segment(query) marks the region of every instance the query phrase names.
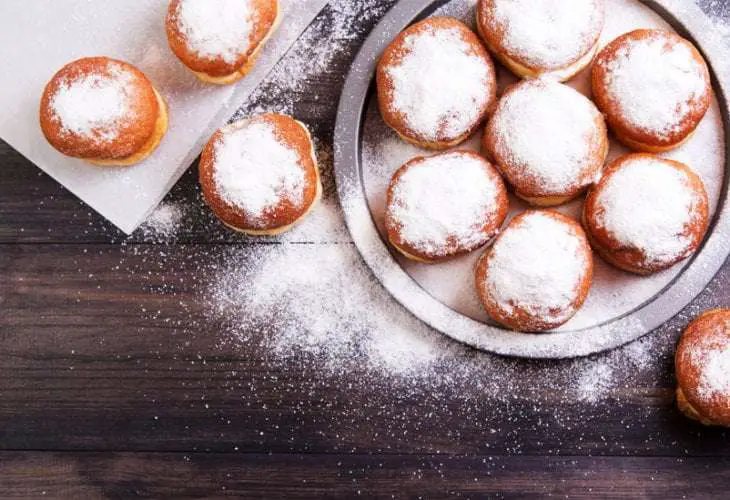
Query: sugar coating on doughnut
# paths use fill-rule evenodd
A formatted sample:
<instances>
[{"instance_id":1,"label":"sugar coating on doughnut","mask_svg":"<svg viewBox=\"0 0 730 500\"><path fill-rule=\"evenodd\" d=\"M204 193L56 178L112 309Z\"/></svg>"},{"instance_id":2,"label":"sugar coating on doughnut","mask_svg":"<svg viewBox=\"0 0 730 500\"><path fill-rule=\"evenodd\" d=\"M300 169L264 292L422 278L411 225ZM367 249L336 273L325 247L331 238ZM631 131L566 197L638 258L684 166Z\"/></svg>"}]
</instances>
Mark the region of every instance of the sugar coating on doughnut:
<instances>
[{"instance_id":1,"label":"sugar coating on doughnut","mask_svg":"<svg viewBox=\"0 0 730 500\"><path fill-rule=\"evenodd\" d=\"M511 183L519 187L528 186L538 195L563 194L578 186L587 186L595 181L604 159L597 149L605 141L606 131L599 111L587 98L572 88L551 80L524 81L504 96L488 126L488 134L493 135L495 142L492 154Z\"/></svg>"},{"instance_id":2,"label":"sugar coating on doughnut","mask_svg":"<svg viewBox=\"0 0 730 500\"><path fill-rule=\"evenodd\" d=\"M254 19L255 11L249 0L181 0L177 12L179 28L185 39L189 48L203 58L212 59L222 58L226 63L233 64L244 54L249 50L250 36L254 28Z\"/></svg>"},{"instance_id":3,"label":"sugar coating on doughnut","mask_svg":"<svg viewBox=\"0 0 730 500\"><path fill-rule=\"evenodd\" d=\"M500 33L503 48L513 57L517 58L530 67L549 69L560 69L576 61L594 45L600 34L604 20L602 2L594 0L493 0L486 3L492 7L483 19L494 33Z\"/></svg>"},{"instance_id":4,"label":"sugar coating on doughnut","mask_svg":"<svg viewBox=\"0 0 730 500\"><path fill-rule=\"evenodd\" d=\"M537 317L545 318L557 322L567 321L575 312L574 304L578 296L579 287L590 267L583 241L572 226L541 212L531 212L505 230L492 249L486 278L488 291L502 310L511 315L517 306Z\"/></svg>"},{"instance_id":5,"label":"sugar coating on doughnut","mask_svg":"<svg viewBox=\"0 0 730 500\"><path fill-rule=\"evenodd\" d=\"M419 163L411 165L398 179L391 192L392 200L388 207L388 215L399 227L399 233L402 239L423 252L434 255L445 254L451 247L472 248L484 244L491 235L485 235L482 229L490 221L486 219L487 213L496 218L497 197L500 187L489 173L484 161L474 156L456 152L425 158Z\"/></svg>"},{"instance_id":6,"label":"sugar coating on doughnut","mask_svg":"<svg viewBox=\"0 0 730 500\"><path fill-rule=\"evenodd\" d=\"M626 163L612 174L598 193L596 201L596 223L603 227L620 243L628 247L641 249L646 264L662 264L671 262L691 251L693 238L686 229L692 223L695 206L703 201L691 187L686 173L663 163L658 159L643 156Z\"/></svg>"},{"instance_id":7,"label":"sugar coating on doughnut","mask_svg":"<svg viewBox=\"0 0 730 500\"><path fill-rule=\"evenodd\" d=\"M679 131L685 118L691 111L691 106L705 96L707 81L703 66L696 61L691 47L685 42L678 43L675 39L656 33L649 39L628 39L626 44L618 50L615 57L608 60L605 64L607 75L606 86L609 97L616 102L622 116L635 127L662 136Z\"/></svg>"},{"instance_id":8,"label":"sugar coating on doughnut","mask_svg":"<svg viewBox=\"0 0 730 500\"><path fill-rule=\"evenodd\" d=\"M405 53L399 64L391 66L386 69L393 83L393 106L403 114L406 125L427 140L437 140L440 135L460 136L471 128L490 98L493 74L487 62L474 52L472 47L464 40L459 30L454 28L435 29L429 26L423 30L407 36L403 44Z\"/></svg>"},{"instance_id":9,"label":"sugar coating on doughnut","mask_svg":"<svg viewBox=\"0 0 730 500\"><path fill-rule=\"evenodd\" d=\"M700 370L700 377L698 381L697 392L698 396L704 399L714 399L719 397L726 398L730 398L730 343L723 345L702 346L694 349L692 353L694 360L694 365L702 367Z\"/></svg>"},{"instance_id":10,"label":"sugar coating on doughnut","mask_svg":"<svg viewBox=\"0 0 730 500\"><path fill-rule=\"evenodd\" d=\"M93 72L84 75L79 78L69 79L60 82L57 92L50 99L50 110L59 123L61 134L71 134L100 142L110 142L119 138L120 126L124 123L134 119L131 103L134 99L132 83L134 76L118 63L110 62L104 67L105 73Z\"/></svg>"},{"instance_id":11,"label":"sugar coating on doughnut","mask_svg":"<svg viewBox=\"0 0 730 500\"><path fill-rule=\"evenodd\" d=\"M304 192L307 184L306 173L300 162L297 152L280 141L272 124L260 121L253 121L240 128L226 129L214 145L214 171L213 178L219 195L228 203L243 210L252 220L261 220L269 210L275 207L284 199L289 201L297 208L301 208L304 201Z\"/></svg>"}]
</instances>

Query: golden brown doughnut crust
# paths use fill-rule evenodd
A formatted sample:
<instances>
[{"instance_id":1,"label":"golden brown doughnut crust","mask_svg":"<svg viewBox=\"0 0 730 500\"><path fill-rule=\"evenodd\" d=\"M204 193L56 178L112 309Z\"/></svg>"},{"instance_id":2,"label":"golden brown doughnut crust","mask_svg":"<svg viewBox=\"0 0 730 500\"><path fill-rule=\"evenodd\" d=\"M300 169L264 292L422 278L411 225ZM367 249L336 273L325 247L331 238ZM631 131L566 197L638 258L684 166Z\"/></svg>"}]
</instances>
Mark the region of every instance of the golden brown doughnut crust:
<instances>
[{"instance_id":1,"label":"golden brown doughnut crust","mask_svg":"<svg viewBox=\"0 0 730 500\"><path fill-rule=\"evenodd\" d=\"M560 205L568 202L583 194L601 170L608 154L609 144L607 128L603 115L595 110L595 133L591 139L591 147L589 155L591 167L585 169L580 178L575 179L574 183L565 186L564 192L549 192L543 184L529 176L524 174L525 167L513 161L509 154L501 154L498 145L499 133L499 109L506 104L511 94L518 92L527 87L538 87L547 83L540 80L525 80L509 86L500 98L485 129L482 139L482 148L487 157L491 159L503 174L510 186L514 189L515 195L534 206L547 207ZM544 147L536 143L535 148ZM583 94L578 94L587 101ZM590 179L590 183L586 183L586 179Z\"/></svg>"},{"instance_id":2,"label":"golden brown doughnut crust","mask_svg":"<svg viewBox=\"0 0 730 500\"><path fill-rule=\"evenodd\" d=\"M279 12L278 0L248 0L256 14L253 18L253 27L249 39L249 47L247 52L240 55L235 62L229 63L221 57L212 58L202 56L188 46L185 36L179 25L178 12L179 6L182 0L170 0L166 21L166 27L167 37L171 48L175 54L187 67L195 72L215 77L224 77L234 74L249 63L249 59L257 52L262 42L266 39L276 22Z\"/></svg>"},{"instance_id":3,"label":"golden brown doughnut crust","mask_svg":"<svg viewBox=\"0 0 730 500\"><path fill-rule=\"evenodd\" d=\"M675 356L675 364L677 383L677 400L680 410L689 417L697 420L706 425L730 426L730 394L725 394L721 396L709 397L700 393L699 387L705 365L704 359L697 354L707 349L727 347L730 342L730 309L717 309L705 312L691 323L681 337Z\"/></svg>"},{"instance_id":4,"label":"golden brown doughnut crust","mask_svg":"<svg viewBox=\"0 0 730 500\"><path fill-rule=\"evenodd\" d=\"M215 214L222 222L233 228L249 234L276 234L278 229L287 228L305 216L318 198L321 188L315 150L309 133L304 125L288 116L279 114L264 114L234 123L216 131L202 152L199 167L199 178L204 198ZM290 200L283 198L275 207L268 209L263 216L254 220L240 208L227 202L220 193L215 182L215 150L217 142L230 130L236 129L255 122L265 122L274 128L278 141L295 151L299 157L300 165L305 172L306 185L301 206L297 206Z\"/></svg>"},{"instance_id":5,"label":"golden brown doughnut crust","mask_svg":"<svg viewBox=\"0 0 730 500\"><path fill-rule=\"evenodd\" d=\"M48 141L55 149L68 156L90 160L118 160L132 156L144 148L155 133L157 121L162 111L154 87L144 74L135 67L125 62L103 57L92 57L76 60L66 65L54 75L45 88L41 98L40 109L40 126ZM101 138L98 134L91 137L77 134L66 130L53 109L52 100L61 87L90 75L106 76L112 78L112 73L120 69L130 76L128 92L131 97L130 107L123 120L117 124L118 133L115 139Z\"/></svg>"},{"instance_id":6,"label":"golden brown doughnut crust","mask_svg":"<svg viewBox=\"0 0 730 500\"><path fill-rule=\"evenodd\" d=\"M386 231L390 242L397 250L407 257L422 262L429 263L441 261L469 253L484 245L496 235L506 218L509 208L509 201L503 180L495 168L487 161L478 154L468 151L457 151L459 152L440 153L450 155L456 154L466 157L477 159L483 164L484 168L490 179L497 187L496 204L495 209L483 215L483 224L479 231L485 236L482 243L466 247L455 241L450 242L450 247L447 251L440 253L429 252L419 248L404 239L401 232L402 227L396 220L387 213L385 220ZM412 159L398 169L392 178L387 193L387 206L392 205L394 190L402 176L410 169L420 164L429 157L421 157Z\"/></svg>"},{"instance_id":7,"label":"golden brown doughnut crust","mask_svg":"<svg viewBox=\"0 0 730 500\"><path fill-rule=\"evenodd\" d=\"M483 253L477 264L476 271L476 288L482 304L489 316L500 324L511 330L525 332L537 333L556 328L564 324L571 319L572 315L564 320L559 320L537 316L523 307L514 304L512 313L507 313L488 292L486 285L489 263L493 250L501 238L512 228L519 226L524 218L533 213L539 212L569 226L572 234L581 241L581 253L584 257L588 267L577 287L576 297L571 306L576 313L583 305L588 295L592 280L594 264L591 249L582 227L573 219L553 210L527 210L515 216L497 238L493 245Z\"/></svg>"},{"instance_id":8,"label":"golden brown doughnut crust","mask_svg":"<svg viewBox=\"0 0 730 500\"><path fill-rule=\"evenodd\" d=\"M604 4L602 0L596 2L597 12L600 16L600 26L585 40L581 41L579 53L571 60L565 61L564 65L557 67L546 64L537 64L524 54L506 47L505 38L506 27L497 23L493 14L495 7L495 0L479 0L476 9L476 21L478 32L493 55L518 76L525 78L539 78L542 74L563 73L558 81L567 81L589 65L598 47L599 39L603 29L604 17ZM513 21L519 22L519 19Z\"/></svg>"},{"instance_id":9,"label":"golden brown doughnut crust","mask_svg":"<svg viewBox=\"0 0 730 500\"><path fill-rule=\"evenodd\" d=\"M601 180L594 188L590 190L583 208L582 220L592 246L601 257L610 264L623 270L637 274L644 275L652 274L671 267L696 251L700 246L709 225L709 200L702 181L690 168L679 162L644 153L636 153L623 156L615 160L605 171ZM686 174L690 187L696 194L700 201L696 208L696 212L692 223L686 227L685 235L691 237L692 243L686 255L681 255L667 263L658 263L646 261L644 251L638 248L628 247L621 243L604 227L598 223L599 206L598 198L601 191L610 181L613 174L629 163L642 158L652 159Z\"/></svg>"},{"instance_id":10,"label":"golden brown doughnut crust","mask_svg":"<svg viewBox=\"0 0 730 500\"><path fill-rule=\"evenodd\" d=\"M376 82L379 106L382 118L402 139L417 146L428 149L441 150L455 146L466 140L476 131L486 118L489 110L496 101L496 73L491 58L476 34L460 21L450 17L432 17L413 25L399 34L395 39L386 49L378 64L376 72ZM428 139L410 128L403 113L395 107L394 102L393 82L387 71L391 67L399 65L407 53L404 47L407 37L430 30L445 30L456 29L461 33L462 40L470 46L473 55L481 59L487 67L490 74L489 99L479 111L478 117L467 131L458 137L449 136L444 131L437 131L435 140Z\"/></svg>"},{"instance_id":11,"label":"golden brown doughnut crust","mask_svg":"<svg viewBox=\"0 0 730 500\"><path fill-rule=\"evenodd\" d=\"M711 81L708 67L702 56L692 43L672 32L661 30L640 29L625 34L615 39L604 48L595 59L592 71L592 88L594 101L604 114L617 139L633 150L657 153L672 150L681 145L694 131L708 110L712 96ZM610 63L616 59L620 51L624 50L632 43L643 40L649 41L657 37L664 37L668 44L683 44L691 49L693 59L702 69L705 82L705 91L701 97L688 103L689 110L684 115L678 127L674 130L661 134L635 126L623 113L618 102L609 95L608 84L611 77L609 70Z\"/></svg>"}]
</instances>

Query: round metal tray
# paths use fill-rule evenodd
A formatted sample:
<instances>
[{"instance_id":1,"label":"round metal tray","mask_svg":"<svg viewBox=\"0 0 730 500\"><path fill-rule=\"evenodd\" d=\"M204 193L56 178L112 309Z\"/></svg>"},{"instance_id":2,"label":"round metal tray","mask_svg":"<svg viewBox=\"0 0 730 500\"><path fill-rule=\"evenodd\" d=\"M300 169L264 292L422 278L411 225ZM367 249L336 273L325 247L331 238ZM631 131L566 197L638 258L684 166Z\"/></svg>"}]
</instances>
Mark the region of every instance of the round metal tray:
<instances>
[{"instance_id":1,"label":"round metal tray","mask_svg":"<svg viewBox=\"0 0 730 500\"><path fill-rule=\"evenodd\" d=\"M375 275L396 300L427 324L454 339L479 349L509 356L546 359L584 356L614 348L639 338L671 319L702 291L720 269L730 253L727 243L721 236L730 230L730 211L727 205L728 175L724 179L719 205L708 234L700 250L685 265L675 279L649 301L638 305L631 312L594 327L564 332L529 334L514 332L480 322L455 311L433 297L402 269L381 237L372 218L365 194L362 173L362 126L370 96L374 89L374 72L381 53L397 34L410 24L426 17L450 0L400 0L370 34L356 57L346 81L339 106L335 134L335 169L338 191L350 233L363 258ZM656 11L678 32L695 43L709 62L715 92L719 101L727 140L729 117L726 96L729 75L716 71L715 61L722 61L725 55L702 40L713 33L712 23L700 9L690 2L684 2L681 9L672 8L679 0L640 0L646 5Z\"/></svg>"}]
</instances>

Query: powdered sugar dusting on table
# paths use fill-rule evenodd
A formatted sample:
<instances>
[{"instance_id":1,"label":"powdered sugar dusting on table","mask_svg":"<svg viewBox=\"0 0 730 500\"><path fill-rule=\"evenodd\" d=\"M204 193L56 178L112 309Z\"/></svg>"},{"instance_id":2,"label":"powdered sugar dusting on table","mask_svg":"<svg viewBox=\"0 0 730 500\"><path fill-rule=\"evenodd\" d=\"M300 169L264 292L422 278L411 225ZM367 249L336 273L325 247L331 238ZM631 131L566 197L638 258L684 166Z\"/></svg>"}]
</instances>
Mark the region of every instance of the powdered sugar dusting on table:
<instances>
[{"instance_id":1,"label":"powdered sugar dusting on table","mask_svg":"<svg viewBox=\"0 0 730 500\"><path fill-rule=\"evenodd\" d=\"M473 248L485 243L493 235L484 233L483 228L494 216L499 185L487 170L488 166L484 161L471 155L447 154L429 157L408 166L392 189L392 198L387 215L393 223L402 239L410 245L432 255L443 255L455 246L459 248Z\"/></svg>"},{"instance_id":2,"label":"powdered sugar dusting on table","mask_svg":"<svg viewBox=\"0 0 730 500\"><path fill-rule=\"evenodd\" d=\"M510 55L519 57L533 67L553 69L559 69L573 63L591 48L597 38L603 24L603 4L601 0L579 0L575 1L555 0L492 0L493 7L484 18L494 36L501 36L503 45Z\"/></svg>"},{"instance_id":3,"label":"powdered sugar dusting on table","mask_svg":"<svg viewBox=\"0 0 730 500\"><path fill-rule=\"evenodd\" d=\"M691 109L704 95L707 83L703 67L695 60L690 46L659 34L655 34L646 40L631 40L626 47L620 49L613 58L605 62L608 97L618 105L621 113L632 124L640 129L654 133L665 134L676 132Z\"/></svg>"},{"instance_id":4,"label":"powdered sugar dusting on table","mask_svg":"<svg viewBox=\"0 0 730 500\"><path fill-rule=\"evenodd\" d=\"M73 79L67 79L61 82L57 91L51 98L50 105L54 115L59 121L63 132L87 138L94 138L100 141L114 141L118 136L121 122L131 119L130 98L130 86L133 76L122 66L111 61L105 67L105 73L95 72Z\"/></svg>"},{"instance_id":5,"label":"powdered sugar dusting on table","mask_svg":"<svg viewBox=\"0 0 730 500\"><path fill-rule=\"evenodd\" d=\"M202 57L209 59L216 59L221 58L229 64L235 63L248 50L250 35L254 27L255 13L251 0L181 0L176 13L179 28L184 37L190 49Z\"/></svg>"},{"instance_id":6,"label":"powdered sugar dusting on table","mask_svg":"<svg viewBox=\"0 0 730 500\"><path fill-rule=\"evenodd\" d=\"M298 207L303 203L306 175L297 152L282 142L271 124L260 120L251 121L232 125L224 129L214 146L214 179L217 191L230 205L242 209L247 215L255 220L262 218L266 212L286 199Z\"/></svg>"},{"instance_id":7,"label":"powdered sugar dusting on table","mask_svg":"<svg viewBox=\"0 0 730 500\"><path fill-rule=\"evenodd\" d=\"M686 227L692 223L697 205L701 200L691 187L688 176L684 172L648 157L635 157L613 173L597 196L597 208L596 221L626 247L642 249L646 263L666 263L686 254L694 240L687 235Z\"/></svg>"},{"instance_id":8,"label":"powdered sugar dusting on table","mask_svg":"<svg viewBox=\"0 0 730 500\"><path fill-rule=\"evenodd\" d=\"M481 284L504 312L511 315L517 307L537 317L559 322L565 320L574 314L579 285L590 268L590 262L586 257L583 236L576 233L575 228L542 212L530 212L512 223L495 243L489 254L485 283Z\"/></svg>"},{"instance_id":9,"label":"powdered sugar dusting on table","mask_svg":"<svg viewBox=\"0 0 730 500\"><path fill-rule=\"evenodd\" d=\"M407 126L427 140L437 140L440 136L457 137L468 131L479 117L490 98L490 90L493 85L491 69L485 60L474 52L473 48L463 39L463 35L457 28L441 28L427 27L421 31L408 35L403 42L404 55L400 63L386 67L386 71L392 81L392 107L402 114Z\"/></svg>"},{"instance_id":10,"label":"powdered sugar dusting on table","mask_svg":"<svg viewBox=\"0 0 730 500\"><path fill-rule=\"evenodd\" d=\"M515 185L534 185L541 193L559 195L567 193L579 186L586 186L593 183L601 168L603 159L599 146L606 138L606 129L600 126L602 118L596 107L584 96L568 86L549 80L527 81L512 89L509 94L500 100L497 110L489 122L487 133L495 137L495 149L491 154L501 162L501 166L506 176Z\"/></svg>"}]
</instances>

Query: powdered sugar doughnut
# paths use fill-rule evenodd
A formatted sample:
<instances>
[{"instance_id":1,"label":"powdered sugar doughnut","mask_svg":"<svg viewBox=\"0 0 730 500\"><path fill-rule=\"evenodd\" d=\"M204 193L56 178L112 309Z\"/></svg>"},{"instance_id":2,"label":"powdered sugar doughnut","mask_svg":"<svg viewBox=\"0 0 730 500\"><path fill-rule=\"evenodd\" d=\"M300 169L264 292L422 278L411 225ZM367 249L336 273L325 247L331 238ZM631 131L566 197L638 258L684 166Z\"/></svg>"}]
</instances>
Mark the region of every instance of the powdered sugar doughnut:
<instances>
[{"instance_id":1,"label":"powdered sugar doughnut","mask_svg":"<svg viewBox=\"0 0 730 500\"><path fill-rule=\"evenodd\" d=\"M730 310L718 309L706 312L692 322L684 332L678 346L675 358L677 385L677 403L680 410L686 415L706 425L730 426Z\"/></svg>"},{"instance_id":2,"label":"powdered sugar doughnut","mask_svg":"<svg viewBox=\"0 0 730 500\"><path fill-rule=\"evenodd\" d=\"M669 31L655 30L637 30L620 36L601 51L593 67L592 84L595 102L604 113L609 124L620 141L637 151L660 152L676 148L689 138L708 110L711 98L710 76L706 63L695 47L688 41Z\"/></svg>"},{"instance_id":3,"label":"powdered sugar doughnut","mask_svg":"<svg viewBox=\"0 0 730 500\"><path fill-rule=\"evenodd\" d=\"M496 99L496 78L493 63L476 35L465 25L456 19L445 17L433 17L413 25L398 36L385 51L378 65L376 76L380 109L384 121L405 140L422 147L433 149L445 149L463 142L476 130L486 117L487 111Z\"/></svg>"},{"instance_id":4,"label":"powdered sugar doughnut","mask_svg":"<svg viewBox=\"0 0 730 500\"><path fill-rule=\"evenodd\" d=\"M264 114L226 126L215 133L203 151L199 166L202 191L207 202L219 219L233 229L252 235L272 235L284 232L303 219L314 207L321 196L322 188L313 144L307 128L301 123L288 116L276 114Z\"/></svg>"},{"instance_id":5,"label":"powdered sugar doughnut","mask_svg":"<svg viewBox=\"0 0 730 500\"><path fill-rule=\"evenodd\" d=\"M45 136L52 146L65 155L84 159L97 165L130 165L141 161L149 156L158 146L167 130L168 120L166 105L163 99L143 73L130 64L104 57L82 58L70 63L57 72L46 86L41 99L40 110L40 125Z\"/></svg>"},{"instance_id":6,"label":"powdered sugar doughnut","mask_svg":"<svg viewBox=\"0 0 730 500\"><path fill-rule=\"evenodd\" d=\"M584 206L583 220L594 248L608 262L622 269L639 274L650 274L670 267L695 252L701 243L709 223L709 211L708 198L701 179L684 164L648 154L632 154L617 159L607 170L599 184L589 193Z\"/></svg>"},{"instance_id":7,"label":"powdered sugar doughnut","mask_svg":"<svg viewBox=\"0 0 730 500\"><path fill-rule=\"evenodd\" d=\"M475 153L462 151L444 153L429 157L418 157L405 164L394 174L388 190L386 218L386 228L389 240L405 256L418 261L432 262L467 253L488 243L498 232L507 215L509 203L505 186L500 176L492 165Z\"/></svg>"},{"instance_id":8,"label":"powdered sugar doughnut","mask_svg":"<svg viewBox=\"0 0 730 500\"><path fill-rule=\"evenodd\" d=\"M281 14L278 0L172 0L169 5L166 21L166 30L169 43L174 53L201 81L223 85L234 83L247 74L254 65L260 50L279 25Z\"/></svg>"},{"instance_id":9,"label":"powdered sugar doughnut","mask_svg":"<svg viewBox=\"0 0 730 500\"><path fill-rule=\"evenodd\" d=\"M572 88L552 80L525 80L509 88L500 100L486 128L483 141L484 148L513 187L516 195L534 205L547 206L562 204L578 196L599 176L608 152L608 139L606 126L602 115L590 100Z\"/></svg>"},{"instance_id":10,"label":"powdered sugar doughnut","mask_svg":"<svg viewBox=\"0 0 730 500\"><path fill-rule=\"evenodd\" d=\"M476 286L481 300L488 314L496 321L513 330L535 332L555 328L567 322L585 302L592 279L593 267L592 253L584 232L577 222L556 212L531 210L521 213L515 217L489 250L479 259L476 271Z\"/></svg>"},{"instance_id":11,"label":"powdered sugar doughnut","mask_svg":"<svg viewBox=\"0 0 730 500\"><path fill-rule=\"evenodd\" d=\"M597 51L600 36L603 29L605 16L603 0L479 0L477 8L477 25L481 36L493 54L515 74L524 78L548 77L562 81L568 80L590 64Z\"/></svg>"}]
</instances>

